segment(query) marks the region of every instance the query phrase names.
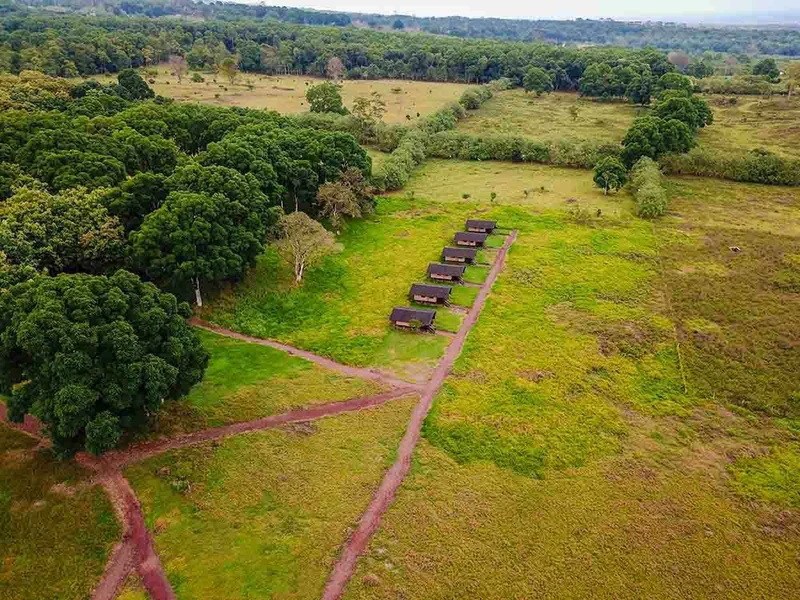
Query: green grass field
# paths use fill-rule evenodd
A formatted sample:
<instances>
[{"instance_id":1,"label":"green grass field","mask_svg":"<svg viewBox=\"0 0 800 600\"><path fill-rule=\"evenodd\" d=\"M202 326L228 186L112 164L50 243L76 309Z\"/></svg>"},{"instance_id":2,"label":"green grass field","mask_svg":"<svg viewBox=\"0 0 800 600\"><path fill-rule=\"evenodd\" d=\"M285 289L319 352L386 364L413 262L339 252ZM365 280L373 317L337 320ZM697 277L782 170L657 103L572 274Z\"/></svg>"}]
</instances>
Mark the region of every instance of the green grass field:
<instances>
[{"instance_id":1,"label":"green grass field","mask_svg":"<svg viewBox=\"0 0 800 600\"><path fill-rule=\"evenodd\" d=\"M56 461L48 450L35 450L33 439L0 423L0 597L15 600L38 600L49 598L82 600L89 597L94 586L102 574L108 554L118 538L120 531L113 510L101 488L89 482L89 475L71 461Z\"/></svg>"},{"instance_id":2,"label":"green grass field","mask_svg":"<svg viewBox=\"0 0 800 600\"><path fill-rule=\"evenodd\" d=\"M414 380L423 379L443 352L447 339L436 336L425 336L391 330L388 320L392 307L408 304L407 295L411 284L424 281L428 262L439 260L442 248L450 242L455 231L461 230L467 217L484 213L488 209L471 200L457 204L424 200L399 195L380 198L376 214L363 221L349 223L339 240L343 245L343 252L328 258L323 264L309 270L302 285L296 286L287 266L272 251L261 257L257 266L237 288L221 295L202 313L205 318L251 335L279 339L350 364L375 366L395 370L399 375ZM486 277L487 267L469 267L470 281L481 282Z\"/></svg>"},{"instance_id":3,"label":"green grass field","mask_svg":"<svg viewBox=\"0 0 800 600\"><path fill-rule=\"evenodd\" d=\"M338 401L382 392L381 386L373 382L343 376L326 370L308 361L268 347L229 338L202 330L197 330L211 358L203 381L195 386L186 398L167 404L159 414L153 428L155 432L166 435L218 426L234 422L251 420L305 406Z\"/></svg>"},{"instance_id":4,"label":"green grass field","mask_svg":"<svg viewBox=\"0 0 800 600\"><path fill-rule=\"evenodd\" d=\"M786 598L800 585L795 551L800 541L796 509L800 495L799 417L797 399L799 304L795 289L799 234L794 227L800 208L797 190L686 178L670 182L675 199L669 216L654 225L626 214L624 196L606 200L618 206L587 222L575 222L562 198L566 189L582 190L582 203L599 205L586 186L590 174L571 171L569 180L559 181L557 168L545 173L552 193L542 199L519 197L509 164L509 177L499 174L513 200L494 208L495 218L521 231L478 323L428 417L412 471L353 578L346 598L508 598L513 597L602 598ZM458 203L466 179L456 174L472 167L450 162L449 190L435 163L426 165L410 184L419 191L429 183L437 197Z\"/></svg>"},{"instance_id":5,"label":"green grass field","mask_svg":"<svg viewBox=\"0 0 800 600\"><path fill-rule=\"evenodd\" d=\"M231 438L218 443L175 451L129 468L126 473L140 498L162 562L179 599L227 598L267 599L318 598L341 543L367 505L384 472L390 464L416 398L408 398L373 409Z\"/></svg>"},{"instance_id":6,"label":"green grass field","mask_svg":"<svg viewBox=\"0 0 800 600\"><path fill-rule=\"evenodd\" d=\"M625 103L610 103L581 98L577 94L564 92L551 93L537 97L519 88L497 94L477 110L470 112L468 117L458 123L458 129L475 134L491 134L527 137L541 142L566 140L617 142L621 140L635 117L647 110ZM577 119L570 112L571 106L578 109Z\"/></svg>"}]
</instances>

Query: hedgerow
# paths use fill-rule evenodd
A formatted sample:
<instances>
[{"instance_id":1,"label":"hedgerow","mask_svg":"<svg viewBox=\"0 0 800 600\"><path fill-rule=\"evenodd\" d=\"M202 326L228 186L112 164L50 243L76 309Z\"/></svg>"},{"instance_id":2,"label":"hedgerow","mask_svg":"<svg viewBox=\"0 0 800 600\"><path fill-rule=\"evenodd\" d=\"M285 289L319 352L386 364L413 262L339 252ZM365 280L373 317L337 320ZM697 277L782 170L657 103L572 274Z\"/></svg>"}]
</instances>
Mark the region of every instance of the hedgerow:
<instances>
[{"instance_id":1,"label":"hedgerow","mask_svg":"<svg viewBox=\"0 0 800 600\"><path fill-rule=\"evenodd\" d=\"M653 218L664 215L668 206L668 195L663 183L663 178L657 163L648 157L643 157L633 167L630 174L630 186L637 205L637 215L646 218Z\"/></svg>"}]
</instances>

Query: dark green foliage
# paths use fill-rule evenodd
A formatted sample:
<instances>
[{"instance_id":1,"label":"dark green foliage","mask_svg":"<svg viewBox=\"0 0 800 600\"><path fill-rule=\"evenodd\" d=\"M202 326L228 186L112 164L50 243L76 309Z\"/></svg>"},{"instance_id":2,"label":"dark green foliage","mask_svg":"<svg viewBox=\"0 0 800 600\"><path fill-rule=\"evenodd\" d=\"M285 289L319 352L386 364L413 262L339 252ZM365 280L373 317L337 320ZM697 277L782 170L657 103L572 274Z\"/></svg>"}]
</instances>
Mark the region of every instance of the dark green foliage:
<instances>
[{"instance_id":1,"label":"dark green foliage","mask_svg":"<svg viewBox=\"0 0 800 600\"><path fill-rule=\"evenodd\" d=\"M627 173L624 165L616 157L607 157L598 161L594 168L593 180L597 186L603 189L606 195L610 191L617 191L623 187L627 181Z\"/></svg>"},{"instance_id":2,"label":"dark green foliage","mask_svg":"<svg viewBox=\"0 0 800 600\"><path fill-rule=\"evenodd\" d=\"M155 97L155 94L149 86L139 74L139 73L132 69L127 69L120 72L117 79L120 87L123 88L125 94L128 99L135 100L143 100Z\"/></svg>"},{"instance_id":3,"label":"dark green foliage","mask_svg":"<svg viewBox=\"0 0 800 600\"><path fill-rule=\"evenodd\" d=\"M764 150L758 149L747 153L723 155L717 152L696 148L685 154L669 154L661 157L660 161L666 173L678 175L682 174L724 178L737 181L779 185L800 185L800 161L786 158Z\"/></svg>"},{"instance_id":4,"label":"dark green foliage","mask_svg":"<svg viewBox=\"0 0 800 600\"><path fill-rule=\"evenodd\" d=\"M637 204L637 215L646 218L653 218L664 215L668 206L668 197L658 165L650 157L643 157L632 167L630 183L631 189Z\"/></svg>"},{"instance_id":5,"label":"dark green foliage","mask_svg":"<svg viewBox=\"0 0 800 600\"><path fill-rule=\"evenodd\" d=\"M545 92L549 92L553 90L553 75L539 67L533 66L528 68L523 79L523 86L526 92L534 91L537 96Z\"/></svg>"},{"instance_id":6,"label":"dark green foliage","mask_svg":"<svg viewBox=\"0 0 800 600\"><path fill-rule=\"evenodd\" d=\"M638 117L628 131L623 141L622 159L625 164L631 166L642 157L646 156L655 159L665 153L672 152L680 153L688 151L694 143L692 131L686 124L675 119L667 121L656 116Z\"/></svg>"},{"instance_id":7,"label":"dark green foliage","mask_svg":"<svg viewBox=\"0 0 800 600\"><path fill-rule=\"evenodd\" d=\"M753 66L753 75L760 75L765 77L771 81L777 81L780 75L780 71L774 58L764 58Z\"/></svg>"},{"instance_id":8,"label":"dark green foliage","mask_svg":"<svg viewBox=\"0 0 800 600\"><path fill-rule=\"evenodd\" d=\"M146 215L155 210L164 202L168 193L164 175L153 173L139 173L124 182L118 187L110 190L101 197L101 201L110 214L118 218L126 232L138 228Z\"/></svg>"},{"instance_id":9,"label":"dark green foliage","mask_svg":"<svg viewBox=\"0 0 800 600\"><path fill-rule=\"evenodd\" d=\"M83 275L41 276L13 287L0 298L0 387L6 393L12 392L8 405L10 418L19 422L27 412L45 422L57 453L68 454L82 448L99 453L116 445L124 431L141 424L166 401L186 394L192 385L201 379L209 357L185 320L190 314L189 307L128 272L119 271L111 277Z\"/></svg>"},{"instance_id":10,"label":"dark green foliage","mask_svg":"<svg viewBox=\"0 0 800 600\"><path fill-rule=\"evenodd\" d=\"M691 95L692 91L692 87L691 80L687 77L679 73L671 72L663 75L659 78L657 86L660 92L667 90L676 90L685 92L686 96Z\"/></svg>"},{"instance_id":11,"label":"dark green foliage","mask_svg":"<svg viewBox=\"0 0 800 600\"><path fill-rule=\"evenodd\" d=\"M45 191L24 188L8 201L6 210L0 216L0 247L11 264L32 267L37 270L46 269L50 274L82 272L101 273L121 260L123 252L123 230L116 218L110 215L102 202L101 191L89 192L81 188L67 190L54 196Z\"/></svg>"},{"instance_id":12,"label":"dark green foliage","mask_svg":"<svg viewBox=\"0 0 800 600\"><path fill-rule=\"evenodd\" d=\"M340 86L327 81L309 87L306 92L306 98L309 103L310 111L316 113L326 113L347 114L347 110L343 105Z\"/></svg>"},{"instance_id":13,"label":"dark green foliage","mask_svg":"<svg viewBox=\"0 0 800 600\"><path fill-rule=\"evenodd\" d=\"M172 192L162 206L145 217L141 227L130 236L133 264L150 278L178 290L195 289L197 304L203 303L200 293L202 283L240 278L262 250L269 230L276 220L279 213L269 210L263 195L240 201L231 200L219 192L212 195L202 193Z\"/></svg>"},{"instance_id":14,"label":"dark green foliage","mask_svg":"<svg viewBox=\"0 0 800 600\"><path fill-rule=\"evenodd\" d=\"M24 173L20 166L16 164L7 162L0 162L0 202L11 196L15 188L26 186L36 186L36 180L32 177Z\"/></svg>"}]
</instances>

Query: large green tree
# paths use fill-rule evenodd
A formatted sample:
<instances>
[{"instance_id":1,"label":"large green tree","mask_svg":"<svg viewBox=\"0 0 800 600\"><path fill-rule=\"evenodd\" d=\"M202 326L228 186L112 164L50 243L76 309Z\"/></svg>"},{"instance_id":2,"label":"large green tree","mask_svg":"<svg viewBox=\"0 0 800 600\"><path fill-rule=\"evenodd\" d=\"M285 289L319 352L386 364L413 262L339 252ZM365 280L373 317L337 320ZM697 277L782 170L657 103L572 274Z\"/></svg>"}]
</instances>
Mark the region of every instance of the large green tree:
<instances>
[{"instance_id":1,"label":"large green tree","mask_svg":"<svg viewBox=\"0 0 800 600\"><path fill-rule=\"evenodd\" d=\"M256 257L262 250L267 233L278 217L277 211L269 211L256 200L248 203L232 200L220 193L209 195L204 193L172 192L162 206L145 217L141 227L130 235L131 252L133 264L150 278L179 290L185 290L189 286L193 289L197 305L202 306L202 288L207 282L237 279L244 275L246 268L253 265Z\"/></svg>"},{"instance_id":2,"label":"large green tree","mask_svg":"<svg viewBox=\"0 0 800 600\"><path fill-rule=\"evenodd\" d=\"M344 107L341 94L341 86L331 82L327 81L316 85L310 86L306 92L306 98L309 104L310 112L347 114L347 109Z\"/></svg>"},{"instance_id":3,"label":"large green tree","mask_svg":"<svg viewBox=\"0 0 800 600\"><path fill-rule=\"evenodd\" d=\"M534 91L538 97L543 93L553 91L553 75L540 67L530 66L526 72L523 79L523 86L526 92Z\"/></svg>"},{"instance_id":4,"label":"large green tree","mask_svg":"<svg viewBox=\"0 0 800 600\"><path fill-rule=\"evenodd\" d=\"M45 423L56 451L63 456L81 448L97 454L116 446L125 431L145 423L165 402L185 394L201 379L209 357L186 320L190 315L190 307L126 271L119 271L111 277L83 275L40 276L12 287L0 296L0 391L11 395L8 405L10 418L18 422L29 412Z\"/></svg>"}]
</instances>

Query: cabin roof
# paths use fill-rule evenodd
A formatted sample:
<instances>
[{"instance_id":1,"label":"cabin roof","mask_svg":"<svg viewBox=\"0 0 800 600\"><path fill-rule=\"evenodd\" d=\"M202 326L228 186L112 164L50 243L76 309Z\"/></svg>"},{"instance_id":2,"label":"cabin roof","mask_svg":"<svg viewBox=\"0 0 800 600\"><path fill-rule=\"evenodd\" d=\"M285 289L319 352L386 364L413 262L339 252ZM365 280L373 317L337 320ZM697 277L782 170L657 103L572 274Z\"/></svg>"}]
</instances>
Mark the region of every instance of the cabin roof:
<instances>
[{"instance_id":1,"label":"cabin roof","mask_svg":"<svg viewBox=\"0 0 800 600\"><path fill-rule=\"evenodd\" d=\"M488 229L492 229L496 228L496 222L491 220L469 219L466 222L466 226L467 228L471 227Z\"/></svg>"},{"instance_id":2,"label":"cabin roof","mask_svg":"<svg viewBox=\"0 0 800 600\"><path fill-rule=\"evenodd\" d=\"M416 283L412 285L410 291L410 295L420 295L430 297L434 297L438 299L447 299L451 292L451 287L447 286L432 285Z\"/></svg>"},{"instance_id":3,"label":"cabin roof","mask_svg":"<svg viewBox=\"0 0 800 600\"><path fill-rule=\"evenodd\" d=\"M459 257L468 258L475 258L477 253L477 249L472 248L456 247L445 247L443 250L443 256Z\"/></svg>"},{"instance_id":4,"label":"cabin roof","mask_svg":"<svg viewBox=\"0 0 800 600\"><path fill-rule=\"evenodd\" d=\"M451 265L435 263L430 263L428 267L428 274L444 274L454 276L461 276L464 274L466 267L462 265Z\"/></svg>"},{"instance_id":5,"label":"cabin roof","mask_svg":"<svg viewBox=\"0 0 800 600\"><path fill-rule=\"evenodd\" d=\"M419 321L424 326L430 326L433 322L437 312L433 310L418 309L405 307L394 307L390 316L390 320L396 322L398 321L405 322Z\"/></svg>"},{"instance_id":6,"label":"cabin roof","mask_svg":"<svg viewBox=\"0 0 800 600\"><path fill-rule=\"evenodd\" d=\"M456 232L455 237L455 241L462 240L477 242L485 242L488 236L486 233L470 232Z\"/></svg>"}]
</instances>

